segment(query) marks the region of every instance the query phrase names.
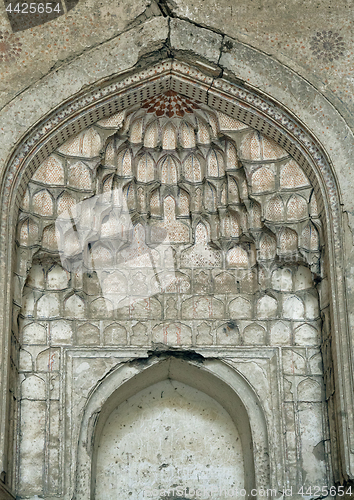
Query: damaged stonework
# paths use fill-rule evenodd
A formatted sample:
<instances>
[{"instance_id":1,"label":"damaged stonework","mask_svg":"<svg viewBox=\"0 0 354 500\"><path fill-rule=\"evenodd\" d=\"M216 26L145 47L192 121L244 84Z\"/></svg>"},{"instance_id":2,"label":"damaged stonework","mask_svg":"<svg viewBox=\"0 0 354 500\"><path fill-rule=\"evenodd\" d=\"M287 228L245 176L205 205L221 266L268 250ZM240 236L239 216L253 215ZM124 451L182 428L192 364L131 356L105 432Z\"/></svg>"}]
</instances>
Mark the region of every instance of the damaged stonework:
<instances>
[{"instance_id":1,"label":"damaged stonework","mask_svg":"<svg viewBox=\"0 0 354 500\"><path fill-rule=\"evenodd\" d=\"M172 347L166 350L166 344L158 343L153 345L153 349L147 352L149 356L155 356L159 358L165 356L169 356L173 357L187 361L191 361L203 363L205 357L201 354L193 350L189 350L185 349L180 350ZM144 362L144 359L141 361Z\"/></svg>"},{"instance_id":2,"label":"damaged stonework","mask_svg":"<svg viewBox=\"0 0 354 500\"><path fill-rule=\"evenodd\" d=\"M231 416L240 432L240 436L242 444L243 461L245 465L245 487L250 490L255 480L252 470L255 466L256 481L260 488L269 484L268 445L264 440L266 431L264 417L257 401L259 395L252 395L253 389L244 384L242 377L238 374L238 370L230 367L220 359L211 359L207 356L203 363L190 359L191 355L180 352L177 356L171 355L173 351L169 351L158 357L154 355L150 356L147 362L140 363L136 361L123 366L119 365L92 394L85 407L83 422L91 420L93 414L99 415L95 431L96 437L92 438L92 428L83 423L89 434L81 428L78 461L76 498L85 498L88 493L92 453L85 443L93 442L96 450L99 445L99 441L105 433L106 420L112 412L111 408L119 408L119 401L123 401L143 390L165 380L175 381L202 391L218 402ZM249 448L250 431L252 433L254 450L250 455ZM278 426L276 422L270 423L271 411L266 418L268 425ZM96 396L100 392L100 408L96 407L98 401ZM110 398L105 401L104 394L110 394ZM268 366L270 361L265 361L264 370ZM238 393L229 392L231 387ZM78 410L83 407L80 400ZM235 361L237 367L242 367ZM183 431L188 432L187 427ZM122 387L118 388L123 381Z\"/></svg>"},{"instance_id":3,"label":"damaged stonework","mask_svg":"<svg viewBox=\"0 0 354 500\"><path fill-rule=\"evenodd\" d=\"M130 369L141 369L140 350L151 352L150 346L176 347L174 358L186 360L186 353L198 346L199 359L221 359L238 371L262 399L262 409L269 418L274 410L277 420L271 435L264 433L264 440L278 442L266 452L264 443L246 441L247 431L242 431L244 470L237 469L238 484L273 486L280 490L284 482L298 485L302 482L329 483L330 452L314 461L312 450L328 436L322 377L320 306L329 319L325 297L320 305L316 285L327 281L327 271L321 256L323 207L303 169L281 146L244 123L200 101L168 89L103 119L64 142L40 165L28 183L21 202L16 239L21 257L14 278L16 285L14 326L20 339L21 426L25 431L19 445L20 493L36 494L41 459L48 463L50 490L43 486L43 494L60 493L61 476L66 473L61 461L75 465L74 446L66 444L54 463L41 441L35 457L26 455L29 416L35 411L50 421L56 414L43 408L46 383L42 372L54 373L60 381L65 373L65 394L74 392L76 404L66 425L74 439L79 430L84 405L95 387L100 395L103 382L110 377L119 357L134 348L138 359L130 363ZM109 465L109 457L97 455L98 485L106 473L112 477L112 497L117 493L116 479L122 473ZM77 496L87 497L90 477L79 459ZM92 435L98 430L100 410L96 409L86 423ZM158 70L179 69L170 86L180 85L184 63L170 68L167 63ZM92 437L86 437L83 445L91 461L96 461ZM204 83L197 89L201 97L206 96L204 84L213 80L189 67ZM73 353L74 374L69 375L64 360ZM315 432L306 433L306 420L313 420ZM278 429L284 427L288 439L280 443ZM92 354L84 360L77 357L85 347ZM263 377L273 369L276 382ZM237 425L247 430L249 416ZM73 485L73 471L64 484ZM244 471L255 469L253 480ZM54 386L48 392L59 398ZM255 456L246 455L251 446ZM171 452L163 448L163 457ZM66 408L73 408L73 398ZM152 466L150 481L155 477ZM156 79L156 70L149 73Z\"/></svg>"},{"instance_id":4,"label":"damaged stonework","mask_svg":"<svg viewBox=\"0 0 354 500\"><path fill-rule=\"evenodd\" d=\"M311 86L268 57L219 35L181 20L156 17L71 62L27 92L28 111L16 99L7 110L5 133L10 142L2 147L3 159L9 158L14 144L28 131L33 134L6 172L9 197L4 192L2 245L16 242L16 259L2 292L13 298L13 345L11 353L14 368L10 376L14 412L21 398L20 474L10 479L23 496L88 498L96 475L105 474L97 458L109 416L128 399L135 398L132 406L136 412L140 392L171 379L183 393L183 402L191 400L191 388L213 410L217 402L234 423L233 439L241 438L245 468L237 477L248 486L281 488L287 483L329 484L333 479L330 456L337 451L334 431L329 445L327 405L333 430L335 411L351 411L350 340L347 331L341 243L342 230L335 176L350 185L340 193L346 206L351 204L350 183L342 164L349 161L353 139L341 117ZM150 300L131 308L111 308L102 295L95 272L73 273L61 266L53 224L59 213L98 192L110 193L117 182L125 193L141 246L152 245L150 229L162 227L174 237L176 268L180 274L175 289L153 293ZM339 448L343 464L335 458L335 480L350 476L350 421L348 417ZM62 133L24 174L23 159L53 130L62 125ZM316 137L330 118L335 121L337 137L325 132L333 168ZM97 248L97 257L114 273L114 259L108 246ZM312 120L312 96L329 112L321 121ZM63 107L33 131L31 125L59 104ZM140 296L144 271L138 268L134 294ZM301 82L295 93L290 85L282 90L282 82ZM122 99L109 101L121 107L109 109L108 99L116 94ZM124 283L124 277L115 275L111 284ZM194 48L191 41L198 36L204 42ZM283 114L284 106L293 110L295 116ZM5 276L7 254L3 254L2 267ZM40 105L29 100L42 95ZM324 375L320 347L324 357Z\"/></svg>"}]
</instances>

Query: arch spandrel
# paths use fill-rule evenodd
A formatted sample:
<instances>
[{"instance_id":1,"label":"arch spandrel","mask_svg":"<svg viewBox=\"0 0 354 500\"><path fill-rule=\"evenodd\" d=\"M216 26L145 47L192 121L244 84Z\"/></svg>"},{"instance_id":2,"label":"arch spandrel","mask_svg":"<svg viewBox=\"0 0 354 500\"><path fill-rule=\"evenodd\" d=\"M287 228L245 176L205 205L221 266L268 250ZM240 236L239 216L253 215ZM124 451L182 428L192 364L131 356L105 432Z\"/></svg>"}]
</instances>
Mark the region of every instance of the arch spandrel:
<instances>
[{"instance_id":1,"label":"arch spandrel","mask_svg":"<svg viewBox=\"0 0 354 500\"><path fill-rule=\"evenodd\" d=\"M277 215L276 220L272 220L271 216L265 218L266 222L264 226L263 233L260 231L254 231L254 241L258 238L259 250L258 258L263 258L265 264L268 260L274 259L275 255L283 259L291 255L295 254L297 249L300 248L300 253L302 257L301 265L305 264L305 268L308 268L309 264L316 265L316 252L318 247L316 247L316 240L318 245L321 237L325 243L329 236L326 214L328 216L327 194L324 202L321 194L325 193L325 187L322 181L322 177L326 175L329 180L327 185L333 186L333 180L330 179L330 171L326 169L323 159L318 159L317 150L313 148L308 139L304 135L300 135L300 140L297 141L292 133L287 132L280 127L273 119L271 114L265 119L261 117L255 120L254 116L256 116L256 106L258 105L260 109L264 108L264 102L256 102L250 113L249 105L245 106L239 100L236 107L232 108L230 101L235 99L236 92L235 91L231 97L232 91L225 99L225 92L230 91L230 84L226 83L223 88L224 94L220 93L218 96L216 91L207 93L207 89L204 87L206 79L204 77L204 82L199 84L199 89L197 94L203 105L211 108L213 113L217 112L227 116L232 115L234 120L235 120L241 116L243 120L237 122L249 126L251 123L251 128L258 129L258 131L255 136L261 131L266 140L261 139L259 144L255 146L251 144L253 139L254 142L254 137L250 139L250 146L245 147L245 151L247 151L246 158L243 159L245 172L241 175L236 177L236 182L237 190L239 193L241 203L237 204L231 211L226 202L228 193L233 189L229 186L226 190L222 190L222 183L223 175L229 177L232 170L228 171L227 164L225 169L225 165L221 165L222 161L218 159L218 155L216 151L212 156L206 155L204 171L202 175L206 175L206 179L210 180L209 184L211 185L210 194L208 194L208 198L213 200L213 195L217 202L212 202L210 206L211 208L208 213L208 219L200 222L206 228L198 232L196 230L195 235L200 234L197 241L198 245L204 246L203 249L213 250L215 257L215 252L226 252L225 261L227 264L226 269L229 275L233 275L229 271L238 266L242 270L242 263L244 263L244 268L248 268L249 264L244 262L245 256L244 251L249 259L255 264L257 254L254 250L254 257L252 257L252 249L249 241L248 246L244 244L244 248L242 245L236 243L240 237L239 234L239 230L236 231L236 226L243 228L246 228L246 235L249 231L248 226L242 219L243 209L241 211L239 205L244 205L247 209L247 205L253 209L260 205L261 213L261 220L263 214L272 213L268 208L269 203L273 202L273 213ZM289 334L287 337L289 344L287 347L295 347L292 351L296 352L296 346L301 346L303 342L310 342L310 345L318 345L318 337L315 333L311 338L310 334L303 333L302 324L306 324L309 321L316 321L316 318L311 310L307 311L306 305L308 292L304 291L298 292L298 290L288 290L281 292L285 294L287 298L279 302L278 304L276 294L261 294L257 300L257 302L253 304L253 302L248 295L254 286L254 277L243 274L241 281L242 290L237 290L239 296L236 300L241 299L243 300L242 304L227 305L226 309L219 304L220 300L220 297L208 298L208 296L198 298L197 301L192 301L191 307L188 308L188 302L186 302L185 308L186 314L190 316L188 319L192 321L198 319L199 311L216 311L217 319L224 322L224 326L221 324L217 334L209 333L214 331L208 327L207 317L200 317L204 320L203 323L197 331L196 335L198 335L200 339L205 338L210 339L213 337L212 341L218 344L219 340L224 337L226 345L235 345L229 339L241 338L239 336L240 331L244 331L243 338L247 340L245 345L263 345L268 343L270 339L279 339L279 325L275 324L270 325L271 321L281 319L287 321L297 321L294 325L294 333ZM82 287L79 276L75 276L72 283L79 291L71 292L64 297L64 309L62 312L60 304L57 308L53 306L52 315L50 318L42 318L47 319L51 322L62 321L66 321L67 325L75 317L82 317L83 324L79 326L81 334L78 329L78 333L72 332L66 336L67 339L74 337L74 339L84 339L83 344L89 339L88 343L91 347L100 345L102 341L102 333L97 325L94 324L92 315L94 310L92 306L85 303L85 298L80 290ZM149 308L149 314L138 306L133 305L134 315L140 321L135 325L135 329L129 333L127 326L116 321L119 325L120 330L119 337L124 345L124 337L126 342L131 339L148 338L143 336L148 336L148 329L144 322L149 321L157 316L166 309L172 315L169 319L169 327L170 331L160 322L161 332L156 332L156 338L159 342L172 337L178 339L173 341L178 345L190 345L189 342L181 339L189 339L194 337L188 332L193 330L190 325L184 323L180 333L176 327L176 318L172 316L174 315L173 309L177 309L166 302L166 306L159 301L155 302L153 296L149 301L148 310ZM304 202L311 205L309 210L312 210L311 215L311 225L308 220L306 225L302 228L301 224L308 219L305 218L303 211L299 211L298 202L292 202L291 206L292 214L297 211L297 213L301 213L303 216L300 221L296 221L299 226L300 223L301 230L295 227L294 220L288 217L287 210L289 206L289 201L291 190L291 188L284 187L284 181L287 171L281 177L281 170L285 165L286 161L292 160L286 154L279 158L274 158L274 153L279 147L280 142L283 151L290 152L291 156L296 160L298 165L303 172L308 175L310 182L314 188L317 199L317 203L323 226L321 227L315 220L317 216L314 206L313 198L311 202L311 193L306 192L309 188L306 186L299 186L299 180L297 181L296 190L297 196L300 189ZM161 194L155 195L155 199L154 203L157 226L160 224L165 231L168 227L168 218L169 217L182 224L179 239L187 239L193 235L193 227L188 231L185 230L186 222L183 218L182 212L179 212L179 204L188 204L188 200L184 196L184 201L178 200L178 193L173 193L173 189L170 189L171 193L169 195L172 199L175 195L174 208L172 204L170 208L167 207L170 215L165 217L167 218L161 217L162 211L164 208L164 200L161 199L162 195ZM175 77L171 79L171 90L177 94L183 89L182 94L189 99L191 98L190 93L193 93L193 78L201 77L197 70L188 71L188 76L182 74L188 67L182 62L178 67L178 63L174 63ZM272 172L273 170L275 180L273 185L268 179L265 187L255 181L255 184L258 188L258 192L251 195L247 202L249 185L248 187L247 183L252 171L252 162L256 162L256 169L259 168L260 164L264 163L267 169ZM86 165L87 168L95 169L95 157L86 155L93 153L96 154L94 150L96 146L97 139L97 135L91 133L94 144L89 146L90 151L86 150L85 139L80 140L78 146L80 153L82 162L85 163L85 159L90 158L90 165ZM131 309L131 304L123 307L122 315L118 318L113 318L114 314L112 313L115 297L107 297L104 306L104 318L110 318L113 326L114 320L127 321L127 307ZM130 210L137 210L137 206L141 212L144 212L143 206L147 206L148 203L138 194L138 188L136 194L131 189L129 195L129 190L127 186L126 194L129 198L127 204ZM26 299L29 309L29 316L25 316L30 319L29 324L32 318L38 313L38 299L30 289L30 287L26 287ZM211 219L213 214L218 213L217 209L224 219L222 224L220 224L220 231L224 231L224 238L219 239L222 243L221 248L211 248L210 243L217 239L216 235L219 228ZM208 127L201 133L199 135L196 139L204 148L208 140L208 134L212 136L213 132L213 125L216 126L212 119L206 122L209 127L210 132L208 132ZM237 125L237 130L235 130L235 123L233 123L234 128L230 137L230 141L235 144L237 151L243 151L241 144L235 136L235 132L246 135L247 131L243 125ZM30 237L35 239L35 236L40 229L38 223L36 226L36 221L31 218L27 221L25 220L20 222L31 228ZM97 255L106 260L111 255L110 249L105 246L97 249ZM172 180L176 178L175 174L171 173L171 167L165 167L166 173L164 179L168 182L161 183L161 186L166 185ZM238 324L234 324L233 318L224 317L225 310L239 315L238 319L242 323ZM266 291L267 274L264 270L268 267L263 265L263 270L260 274L261 281L261 285ZM46 261L48 252L48 243L44 254L38 254L35 259L39 259L40 265L43 265L42 262ZM133 144L140 144L136 140L140 140L139 122L134 129L134 139ZM159 93L158 90L167 90L162 86L167 84L165 80L162 85L158 86L155 80L150 88L156 89L152 91ZM168 134L173 134L173 129L166 132L165 146L166 151L168 151L167 147L172 144L171 139ZM309 159L309 152L310 150L314 156L313 164L317 161L319 167L318 171L312 169L311 162ZM96 113L91 115L91 119L103 118L103 117L107 110L98 112L96 107ZM195 199L198 200L198 195L200 200L200 206L203 207L203 202L206 198L205 194L201 193L197 195L197 187ZM278 185L283 187L283 189L278 195L271 192L273 186ZM26 249L27 257L31 260L36 243L34 243L28 252ZM153 182L157 180L146 176L145 172L145 177L141 177L139 181L144 182L144 180L147 185L146 181ZM198 276L197 284L201 278L200 289L202 290L206 285L203 276ZM291 300L295 301L299 302L298 307L289 307L287 300L291 301ZM296 178L294 181L294 174L287 174L291 184L296 184ZM331 213L335 215L329 222L332 228L332 224L336 224L336 215L335 210ZM331 196L334 204L332 207L338 206L334 191ZM258 316L252 317L254 324L247 324L247 322L250 318L250 314L255 314ZM70 208L70 195L66 201L65 199L65 206ZM77 127L81 128L84 121L80 119L77 123ZM254 220L259 217L258 212L252 215L251 219ZM310 293L311 297L313 297L310 302L316 301L316 294ZM335 229L330 235L335 237L339 236ZM314 331L318 330L318 325L310 324ZM149 162L145 160L145 168L152 168L149 164ZM299 317L290 317L288 311L292 314L299 314ZM267 139L267 136L275 140L275 145ZM113 150L113 158L115 154L115 150L119 155L119 152L114 145ZM194 143L190 141L182 144L191 146ZM75 243L73 242L72 254L75 255ZM230 152L229 161L225 164L232 163L232 156ZM100 284L94 283L90 287L94 289ZM102 144L107 140L107 135L100 139L103 141ZM194 206L192 210L196 213L198 212L197 206ZM107 332L107 335L103 334L103 338L109 338L110 333ZM333 247L328 248L330 258ZM193 179L193 183L198 177L199 174L197 170L197 174ZM184 134L188 133L188 127L185 126ZM109 131L108 135L114 135L114 130ZM178 176L179 163L175 168ZM222 146L218 144L217 152L218 148L222 151ZM274 200L275 196L279 196L280 200ZM294 271L294 281L296 276L298 271ZM138 345L144 346L148 345L144 342ZM250 170L247 174L247 166L251 167ZM90 195L90 191L86 191L85 195ZM226 211L222 208L222 203L226 207ZM176 258L172 251L172 260ZM50 247L49 250L55 251L54 247ZM139 99L136 92L135 94L135 99ZM69 150L65 153L72 153L72 149ZM309 148L308 152L305 152L305 147ZM293 272L290 265L289 273ZM71 149L76 146L74 145L70 144ZM48 145L47 154L51 147ZM144 97L140 90L140 97ZM259 191L259 189L269 189L263 191ZM48 234L47 241L51 241ZM197 257L196 262L197 266L199 261ZM190 299L189 297L185 297L186 301ZM203 213L203 208L198 211ZM235 212L237 217L232 217ZM313 236L317 232L318 236L313 237ZM92 320L87 324L87 319ZM91 130L97 130L94 126ZM35 163L33 163L31 168L33 169ZM223 83L218 82L220 87ZM208 158L209 160L209 172L208 169ZM280 315L280 317L274 316L275 314ZM227 137L227 130L225 130L225 134ZM148 88L148 81L145 88ZM178 142L178 135L175 142ZM66 161L69 161L69 154ZM231 241L232 243L231 248L229 242ZM217 270L217 277L220 273ZM184 274L188 277L188 272ZM336 315L334 312L334 322ZM302 334L298 334L301 329ZM291 383L287 378L287 383ZM212 292L209 288L209 293L213 293ZM225 118L222 121L227 122ZM218 202L221 206L218 208ZM203 266L205 267L205 262L203 262ZM36 294L38 295L38 290L36 290ZM237 98L241 98L239 94ZM232 128L229 124L228 128ZM229 210L230 214L226 214ZM149 286L146 282L145 286ZM39 310L43 310L42 306ZM268 313L271 309L272 313ZM195 315L197 310L197 318ZM309 327L308 331L312 331ZM187 141L187 138L182 140ZM150 143L147 144L154 144L154 142ZM87 332L86 337L84 332ZM305 367L308 366L305 362ZM279 122L282 121L280 117ZM215 193L212 192L214 188ZM305 372L304 376L308 374ZM134 96L134 90L132 94ZM155 171L155 165L153 170ZM75 177L71 177L72 180ZM255 249L257 246L255 243ZM75 343L78 340L74 340ZM153 141L155 140L153 136ZM54 145L54 140L52 144ZM186 196L188 197L188 192ZM271 259L269 257L271 254ZM161 315L161 320L163 319ZM31 206L32 201L30 203Z\"/></svg>"}]
</instances>

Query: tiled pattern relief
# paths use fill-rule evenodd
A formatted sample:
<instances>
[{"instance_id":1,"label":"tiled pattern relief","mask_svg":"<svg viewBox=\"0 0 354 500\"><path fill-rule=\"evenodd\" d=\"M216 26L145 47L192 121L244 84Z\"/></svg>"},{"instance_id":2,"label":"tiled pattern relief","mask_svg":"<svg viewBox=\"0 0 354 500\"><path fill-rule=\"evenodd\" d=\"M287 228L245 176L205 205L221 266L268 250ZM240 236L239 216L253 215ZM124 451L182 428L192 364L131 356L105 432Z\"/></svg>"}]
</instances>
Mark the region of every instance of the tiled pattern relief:
<instances>
[{"instance_id":1,"label":"tiled pattern relief","mask_svg":"<svg viewBox=\"0 0 354 500\"><path fill-rule=\"evenodd\" d=\"M325 272L322 268L321 222L313 189L301 168L279 145L243 124L204 105L170 91L99 122L66 142L40 166L28 184L19 213L17 236L17 265L14 275L14 367L19 350L20 394L21 401L20 426L25 430L34 412L43 425L20 442L20 494L58 495L61 490L61 461L58 444L60 423L58 416L63 367L63 353L67 347L88 347L94 350L107 346L149 346L156 344L214 349L241 346L280 346L284 382L284 425L287 432L287 473L289 482L327 485L328 459L322 361L320 350L322 319L326 338L329 322ZM95 220L101 238L88 248L97 269L63 268L58 251L58 235L55 223L59 215L74 210L75 205L96 195L114 196L116 189L123 193L134 228L134 244L122 251L113 245L109 217L97 216ZM306 473L313 449L319 443L325 443L313 476ZM151 259L174 277L163 287L158 276L151 275ZM168 236L168 247L158 239L161 232ZM310 433L306 420L317 421ZM77 256L80 251L73 241L72 254Z\"/></svg>"}]
</instances>

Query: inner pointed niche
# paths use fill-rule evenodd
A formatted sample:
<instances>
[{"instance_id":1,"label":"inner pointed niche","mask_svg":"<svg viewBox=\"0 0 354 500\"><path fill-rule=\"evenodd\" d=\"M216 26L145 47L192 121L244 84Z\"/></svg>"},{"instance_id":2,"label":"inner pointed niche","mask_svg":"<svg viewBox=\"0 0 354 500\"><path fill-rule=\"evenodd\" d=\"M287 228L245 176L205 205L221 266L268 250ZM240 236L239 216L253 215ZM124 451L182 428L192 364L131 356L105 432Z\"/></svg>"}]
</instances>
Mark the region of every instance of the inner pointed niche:
<instances>
[{"instance_id":1,"label":"inner pointed niche","mask_svg":"<svg viewBox=\"0 0 354 500\"><path fill-rule=\"evenodd\" d=\"M291 293L301 303L305 292L297 290L295 277L299 265L318 275L322 273L320 255L322 230L313 188L302 169L278 144L234 119L170 90L99 122L66 143L40 166L29 183L22 203L18 222L17 242L20 255L28 255L29 264L18 258L17 278L24 283L34 255L36 261L61 260L61 265L71 275L61 300L76 293L85 305L81 314L92 314L87 320L95 320L93 302L106 303L108 319L123 322L130 333L136 322L154 321L146 329L143 342L154 342L154 332L168 328L173 303L173 325L192 334L178 337L177 344L196 344L201 322L209 329L214 343L219 343L216 331L229 322L234 325L226 339L232 345L248 343L247 329L260 319L258 301L265 293L272 297L272 307L262 312L262 328L268 331L275 320L288 321L290 330L298 325L289 322L283 306ZM284 290L275 289L271 273L287 268L290 276L288 288ZM27 282L21 295L28 297L47 294L47 284L40 290ZM39 308L34 304L31 313L24 309L20 312L24 318L36 320ZM208 285L200 289L196 278L202 268ZM319 300L312 277L308 287L313 300ZM124 342L134 345L137 334L129 333ZM317 330L318 317L304 318ZM178 284L182 274L187 285L185 291ZM259 343L269 342L269 336L261 335ZM227 274L227 285L216 278ZM138 272L144 286L139 286L136 277ZM292 321L305 321L302 314Z\"/></svg>"},{"instance_id":2,"label":"inner pointed niche","mask_svg":"<svg viewBox=\"0 0 354 500\"><path fill-rule=\"evenodd\" d=\"M183 496L175 490L182 491L185 498L193 498L192 490L236 491L244 488L244 457L239 433L231 417L221 405L205 393L174 380L169 379L158 383L129 398L110 414L103 428L97 448L96 489L95 500L115 500L119 498L129 498L141 500L147 497L152 490L159 490L157 497L179 498Z\"/></svg>"}]
</instances>

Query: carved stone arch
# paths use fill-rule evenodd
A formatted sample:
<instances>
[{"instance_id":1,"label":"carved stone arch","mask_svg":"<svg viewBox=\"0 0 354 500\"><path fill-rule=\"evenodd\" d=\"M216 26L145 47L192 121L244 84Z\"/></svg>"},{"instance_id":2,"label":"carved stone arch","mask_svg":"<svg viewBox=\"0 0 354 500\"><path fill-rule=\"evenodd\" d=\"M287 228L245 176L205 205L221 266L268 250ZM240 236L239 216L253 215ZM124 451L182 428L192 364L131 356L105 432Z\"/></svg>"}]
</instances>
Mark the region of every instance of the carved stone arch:
<instances>
[{"instance_id":1,"label":"carved stone arch","mask_svg":"<svg viewBox=\"0 0 354 500\"><path fill-rule=\"evenodd\" d=\"M20 200L29 179L41 162L71 136L80 132L79 151L84 157L87 137L81 132L94 123L126 108L133 103L138 104L152 95L158 95L170 89L188 98L197 98L217 111L240 121L275 141L295 159L308 176L318 197L318 211L321 215L329 265L329 284L332 296L331 305L331 320L335 333L333 345L334 356L342 361L335 366L337 404L343 416L339 432L340 449L342 464L337 474L345 477L353 475L352 471L350 446L354 439L351 423L352 411L352 391L350 339L346 322L346 312L341 245L342 232L338 189L329 159L321 145L291 113L285 111L273 100L261 93L234 84L231 80L213 79L199 70L179 61L164 61L153 68L135 74L134 78L119 78L96 93L85 95L49 116L21 142L9 161L6 172L6 189L3 196L2 243L6 243L8 253L4 253L4 262L11 261L14 236L15 221ZM4 292L8 298L12 295L11 277L6 275ZM9 332L10 312L7 308L4 312L5 324L4 331ZM94 136L95 149L92 154L98 154L99 137ZM251 324L244 327L248 340L251 336ZM4 337L4 350L8 351L9 337ZM4 374L8 368L8 358L3 366ZM5 274L10 269L4 269Z\"/></svg>"},{"instance_id":2,"label":"carved stone arch","mask_svg":"<svg viewBox=\"0 0 354 500\"><path fill-rule=\"evenodd\" d=\"M276 450L273 433L279 422L264 409L256 390L235 366L220 360L185 360L167 352L161 356L120 365L96 385L82 411L80 425L77 429L78 449L71 449L71 466L67 470L67 479L70 484L70 473L75 477L75 484L72 492L74 500L94 499L96 457L100 435L111 412L127 399L140 391L166 379L179 381L205 393L218 402L230 415L240 433L244 457L245 475L245 489L249 492L253 489L279 488L280 484L276 484L276 475L270 473L282 461L280 449ZM254 498L262 498L255 495Z\"/></svg>"}]
</instances>

